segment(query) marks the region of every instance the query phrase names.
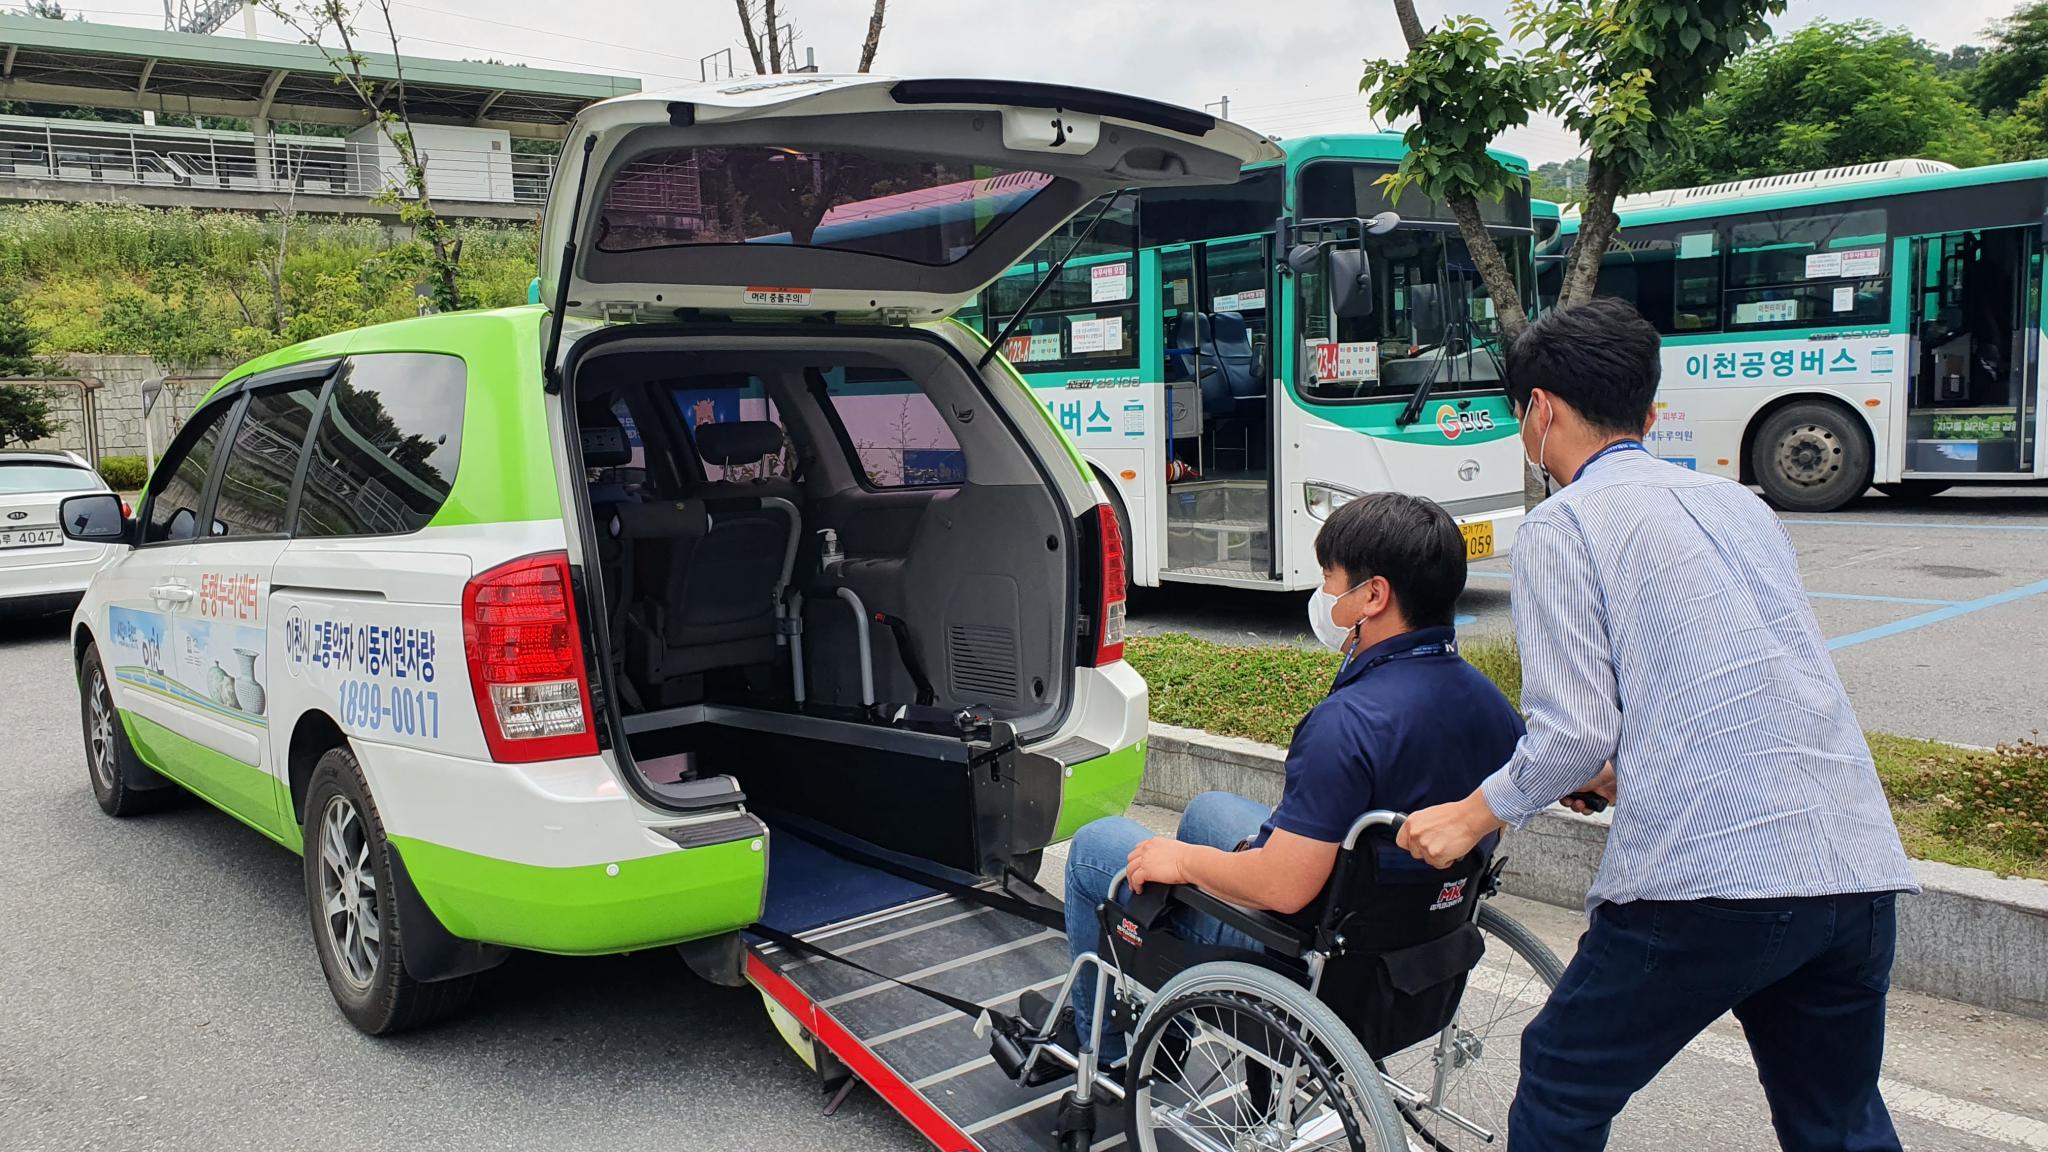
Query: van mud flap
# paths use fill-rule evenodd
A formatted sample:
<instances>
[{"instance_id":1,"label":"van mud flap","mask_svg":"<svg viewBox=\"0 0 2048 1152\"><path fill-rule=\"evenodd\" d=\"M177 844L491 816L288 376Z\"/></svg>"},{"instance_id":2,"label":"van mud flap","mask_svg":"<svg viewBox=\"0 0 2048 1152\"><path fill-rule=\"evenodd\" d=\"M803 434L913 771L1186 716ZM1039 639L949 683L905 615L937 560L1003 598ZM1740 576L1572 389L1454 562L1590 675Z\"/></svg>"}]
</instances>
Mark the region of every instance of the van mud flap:
<instances>
[{"instance_id":1,"label":"van mud flap","mask_svg":"<svg viewBox=\"0 0 2048 1152\"><path fill-rule=\"evenodd\" d=\"M948 1152L1016 1152L1057 1149L1056 1124L1061 1096L1073 1087L1069 1078L1035 1088L1022 1088L994 1063L988 1039L976 1036L974 1020L894 981L905 981L1002 1013L1015 1014L1019 996L1027 990L1056 991L1070 966L1064 932L958 895L930 891L886 907L792 934L802 940L871 969L871 973L748 935L744 974L762 993L784 1034L830 1089L843 1088L849 1076L873 1089L937 1147ZM1122 1146L1121 1125L1105 1116L1096 1150ZM842 883L858 884L868 868L843 860ZM804 895L789 897L790 914L798 916ZM766 923L775 924L777 901L772 893Z\"/></svg>"}]
</instances>

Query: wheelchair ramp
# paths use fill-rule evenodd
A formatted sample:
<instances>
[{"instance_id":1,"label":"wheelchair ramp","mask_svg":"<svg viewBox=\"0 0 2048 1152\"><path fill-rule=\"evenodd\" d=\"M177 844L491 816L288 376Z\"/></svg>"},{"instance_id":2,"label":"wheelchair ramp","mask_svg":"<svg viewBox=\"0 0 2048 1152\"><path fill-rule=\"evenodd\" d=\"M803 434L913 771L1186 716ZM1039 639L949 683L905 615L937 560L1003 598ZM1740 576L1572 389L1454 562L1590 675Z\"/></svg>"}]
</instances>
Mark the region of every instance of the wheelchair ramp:
<instances>
[{"instance_id":1,"label":"wheelchair ramp","mask_svg":"<svg viewBox=\"0 0 2048 1152\"><path fill-rule=\"evenodd\" d=\"M974 1036L972 1020L924 996L851 967L754 941L747 959L747 977L827 1050L945 1152L1019 1152L1057 1147L1054 1128L1058 1099L1073 1086L1071 1077L1034 1089L1021 1088L992 1063L987 1042ZM1069 962L1065 934L955 897L934 895L796 934L874 970L1004 1011L1012 1011L1025 989L1054 990L1063 979ZM1096 1149L1123 1145L1121 1112L1103 1107Z\"/></svg>"}]
</instances>

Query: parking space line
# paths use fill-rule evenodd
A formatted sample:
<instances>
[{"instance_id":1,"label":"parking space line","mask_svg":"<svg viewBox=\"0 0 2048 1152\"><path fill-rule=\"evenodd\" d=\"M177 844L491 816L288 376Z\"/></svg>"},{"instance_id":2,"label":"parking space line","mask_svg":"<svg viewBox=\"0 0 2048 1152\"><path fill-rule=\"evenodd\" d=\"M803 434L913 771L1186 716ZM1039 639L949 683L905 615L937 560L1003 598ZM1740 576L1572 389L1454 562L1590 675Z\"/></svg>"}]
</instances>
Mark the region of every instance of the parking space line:
<instances>
[{"instance_id":1,"label":"parking space line","mask_svg":"<svg viewBox=\"0 0 2048 1152\"><path fill-rule=\"evenodd\" d=\"M2044 593L2048 593L2048 580L2043 580L1973 600L1954 604L1830 640L1827 645L1830 650L1837 650L1896 635Z\"/></svg>"},{"instance_id":2,"label":"parking space line","mask_svg":"<svg viewBox=\"0 0 2048 1152\"><path fill-rule=\"evenodd\" d=\"M1782 522L1789 526L1796 525L1928 529L1970 531L2048 532L2048 524L1995 524L1960 522L1889 520L1873 519L1793 518L1781 517Z\"/></svg>"},{"instance_id":3,"label":"parking space line","mask_svg":"<svg viewBox=\"0 0 2048 1152\"><path fill-rule=\"evenodd\" d=\"M1944 607L1956 605L1960 602L1954 600L1883 595L1814 591L1808 590L1808 598L1886 603L1923 606ZM1511 579L1511 573L1505 572L1470 570L1468 575L1504 579Z\"/></svg>"}]
</instances>

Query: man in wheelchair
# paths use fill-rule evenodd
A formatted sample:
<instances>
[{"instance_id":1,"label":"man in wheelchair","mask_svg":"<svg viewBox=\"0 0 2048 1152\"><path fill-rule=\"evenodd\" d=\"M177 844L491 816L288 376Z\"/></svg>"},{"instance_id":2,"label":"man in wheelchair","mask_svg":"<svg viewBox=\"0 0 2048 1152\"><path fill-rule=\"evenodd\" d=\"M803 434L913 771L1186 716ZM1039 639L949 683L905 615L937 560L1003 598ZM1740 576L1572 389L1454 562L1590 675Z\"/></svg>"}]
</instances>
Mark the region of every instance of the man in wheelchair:
<instances>
[{"instance_id":1,"label":"man in wheelchair","mask_svg":"<svg viewBox=\"0 0 2048 1152\"><path fill-rule=\"evenodd\" d=\"M1238 907L1268 912L1304 932L1314 928L1346 835L1368 810L1412 811L1464 797L1513 752L1524 726L1507 698L1458 654L1452 619L1467 578L1464 541L1451 516L1431 501L1395 492L1361 496L1336 510L1318 534L1315 547L1325 582L1309 603L1310 622L1319 639L1346 657L1328 696L1299 723L1289 749L1280 804L1271 810L1243 796L1214 791L1194 798L1173 837L1157 837L1128 817L1107 818L1081 828L1072 842L1066 873L1066 928L1073 955L1095 950L1102 936L1096 917L1120 871L1140 894L1148 884L1188 886ZM1259 937L1179 901L1162 914L1169 933L1192 943L1261 952ZM1051 1030L1069 1051L1078 1051L1095 1018L1095 980L1074 980L1070 1008ZM1380 874L1427 870L1388 841L1358 848L1374 854ZM1043 1035L1053 997L1032 991L1018 1005L1025 1022ZM1105 1025L1098 1063L1112 1064L1123 1059L1126 1036Z\"/></svg>"}]
</instances>

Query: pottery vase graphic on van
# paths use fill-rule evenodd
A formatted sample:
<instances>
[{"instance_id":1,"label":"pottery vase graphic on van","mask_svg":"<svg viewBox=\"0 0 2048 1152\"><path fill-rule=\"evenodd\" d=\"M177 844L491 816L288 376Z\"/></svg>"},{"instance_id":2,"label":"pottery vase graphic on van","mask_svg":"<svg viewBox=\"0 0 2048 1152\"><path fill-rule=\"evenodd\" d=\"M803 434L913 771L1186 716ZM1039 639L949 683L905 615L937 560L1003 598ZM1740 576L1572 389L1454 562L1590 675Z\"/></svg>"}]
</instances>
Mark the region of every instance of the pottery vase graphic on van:
<instances>
[{"instance_id":1,"label":"pottery vase graphic on van","mask_svg":"<svg viewBox=\"0 0 2048 1152\"><path fill-rule=\"evenodd\" d=\"M234 679L234 691L237 702L242 711L259 715L263 713L266 698L264 689L255 677L257 653L246 649L234 649L240 663L240 668Z\"/></svg>"},{"instance_id":2,"label":"pottery vase graphic on van","mask_svg":"<svg viewBox=\"0 0 2048 1152\"><path fill-rule=\"evenodd\" d=\"M215 661L208 673L208 694L212 701L225 707L232 708L238 707L235 691L234 679L222 666L219 662Z\"/></svg>"}]
</instances>

